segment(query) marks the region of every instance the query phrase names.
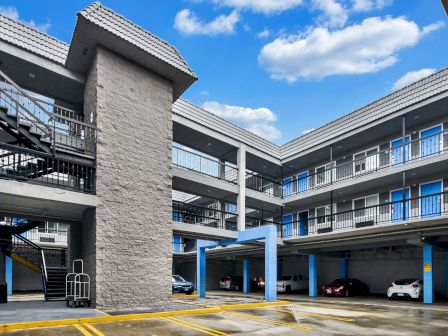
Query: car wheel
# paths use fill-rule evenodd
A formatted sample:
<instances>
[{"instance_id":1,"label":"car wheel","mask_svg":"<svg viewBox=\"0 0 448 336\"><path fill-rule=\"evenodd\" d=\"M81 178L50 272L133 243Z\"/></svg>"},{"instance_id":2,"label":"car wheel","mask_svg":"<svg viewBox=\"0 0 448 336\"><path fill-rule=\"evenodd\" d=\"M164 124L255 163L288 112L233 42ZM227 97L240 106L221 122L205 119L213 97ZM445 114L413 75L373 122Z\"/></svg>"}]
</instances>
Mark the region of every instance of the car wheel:
<instances>
[{"instance_id":1,"label":"car wheel","mask_svg":"<svg viewBox=\"0 0 448 336\"><path fill-rule=\"evenodd\" d=\"M394 301L394 297L393 296L389 296L388 299L392 301L393 299Z\"/></svg>"},{"instance_id":2,"label":"car wheel","mask_svg":"<svg viewBox=\"0 0 448 336\"><path fill-rule=\"evenodd\" d=\"M191 295L192 293L192 291L188 291L187 290L186 295Z\"/></svg>"},{"instance_id":3,"label":"car wheel","mask_svg":"<svg viewBox=\"0 0 448 336\"><path fill-rule=\"evenodd\" d=\"M368 294L368 290L367 289L363 289L361 293L361 296L367 296Z\"/></svg>"},{"instance_id":4,"label":"car wheel","mask_svg":"<svg viewBox=\"0 0 448 336\"><path fill-rule=\"evenodd\" d=\"M287 286L286 289L286 293L291 293L291 286Z\"/></svg>"},{"instance_id":5,"label":"car wheel","mask_svg":"<svg viewBox=\"0 0 448 336\"><path fill-rule=\"evenodd\" d=\"M350 295L350 293L348 289L346 289L344 293L345 297L349 297Z\"/></svg>"},{"instance_id":6,"label":"car wheel","mask_svg":"<svg viewBox=\"0 0 448 336\"><path fill-rule=\"evenodd\" d=\"M235 285L234 287L234 291L239 291L240 289L238 285Z\"/></svg>"}]
</instances>

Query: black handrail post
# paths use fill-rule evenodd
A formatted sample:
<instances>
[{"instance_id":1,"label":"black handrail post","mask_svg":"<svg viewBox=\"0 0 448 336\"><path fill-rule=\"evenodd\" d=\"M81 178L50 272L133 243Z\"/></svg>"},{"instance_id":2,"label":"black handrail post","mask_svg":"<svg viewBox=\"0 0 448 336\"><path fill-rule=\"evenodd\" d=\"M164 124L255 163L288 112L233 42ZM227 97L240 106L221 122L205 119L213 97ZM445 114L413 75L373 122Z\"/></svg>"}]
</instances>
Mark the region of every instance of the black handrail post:
<instances>
[{"instance_id":1,"label":"black handrail post","mask_svg":"<svg viewBox=\"0 0 448 336\"><path fill-rule=\"evenodd\" d=\"M404 165L406 161L406 124L406 116L405 113L402 117L402 150L403 148L402 155L402 161Z\"/></svg>"},{"instance_id":2,"label":"black handrail post","mask_svg":"<svg viewBox=\"0 0 448 336\"><path fill-rule=\"evenodd\" d=\"M406 219L406 173L407 172L403 171L402 176L402 191L403 195L402 199L403 203L403 221L407 220Z\"/></svg>"}]
</instances>

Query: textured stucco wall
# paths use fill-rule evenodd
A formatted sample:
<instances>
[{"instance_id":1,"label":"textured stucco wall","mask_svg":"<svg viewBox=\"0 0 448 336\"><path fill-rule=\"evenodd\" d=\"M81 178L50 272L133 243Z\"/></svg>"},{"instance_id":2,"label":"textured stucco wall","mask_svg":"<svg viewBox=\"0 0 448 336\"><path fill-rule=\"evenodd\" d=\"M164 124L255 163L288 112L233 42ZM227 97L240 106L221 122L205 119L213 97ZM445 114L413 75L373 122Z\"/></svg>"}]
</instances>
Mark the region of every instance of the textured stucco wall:
<instances>
[{"instance_id":1,"label":"textured stucco wall","mask_svg":"<svg viewBox=\"0 0 448 336\"><path fill-rule=\"evenodd\" d=\"M172 105L172 88L171 83L107 50L99 48L87 78L84 109L91 120L96 120L98 130L97 137L97 176L96 187L98 203L96 210L84 213L83 238L83 254L87 270L92 276L94 297L98 308L113 310L152 307L170 299L171 293L172 242L171 213L171 185L172 175L170 171L172 131L171 109Z\"/></svg>"}]
</instances>

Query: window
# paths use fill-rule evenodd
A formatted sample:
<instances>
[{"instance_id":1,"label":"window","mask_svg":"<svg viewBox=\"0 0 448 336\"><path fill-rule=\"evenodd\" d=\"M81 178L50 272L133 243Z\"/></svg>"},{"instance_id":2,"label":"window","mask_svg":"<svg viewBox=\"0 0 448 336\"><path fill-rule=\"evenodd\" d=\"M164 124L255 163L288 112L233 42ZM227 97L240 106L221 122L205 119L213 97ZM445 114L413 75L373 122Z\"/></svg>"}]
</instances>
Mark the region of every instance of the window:
<instances>
[{"instance_id":1,"label":"window","mask_svg":"<svg viewBox=\"0 0 448 336\"><path fill-rule=\"evenodd\" d=\"M316 168L315 171L315 180L317 186L321 185L328 184L335 180L335 176L336 170L334 169L335 167L335 163L333 162L334 163L329 163L325 165Z\"/></svg>"},{"instance_id":2,"label":"window","mask_svg":"<svg viewBox=\"0 0 448 336\"><path fill-rule=\"evenodd\" d=\"M359 174L371 171L375 171L378 167L378 148L376 147L371 149L370 149L354 155L354 175Z\"/></svg>"},{"instance_id":3,"label":"window","mask_svg":"<svg viewBox=\"0 0 448 336\"><path fill-rule=\"evenodd\" d=\"M326 223L328 221L329 221L331 213L330 205L327 205L327 206L316 208L317 225L318 224ZM333 215L336 211L334 210L336 210L335 205L333 205Z\"/></svg>"},{"instance_id":4,"label":"window","mask_svg":"<svg viewBox=\"0 0 448 336\"><path fill-rule=\"evenodd\" d=\"M356 223L362 222L366 222L370 221L375 220L378 209L379 208L375 206L379 204L379 198L378 194L373 195L353 200L354 215Z\"/></svg>"},{"instance_id":5,"label":"window","mask_svg":"<svg viewBox=\"0 0 448 336\"><path fill-rule=\"evenodd\" d=\"M58 223L56 222L45 222L38 227L38 232L45 233L50 233L57 234L58 232Z\"/></svg>"}]
</instances>

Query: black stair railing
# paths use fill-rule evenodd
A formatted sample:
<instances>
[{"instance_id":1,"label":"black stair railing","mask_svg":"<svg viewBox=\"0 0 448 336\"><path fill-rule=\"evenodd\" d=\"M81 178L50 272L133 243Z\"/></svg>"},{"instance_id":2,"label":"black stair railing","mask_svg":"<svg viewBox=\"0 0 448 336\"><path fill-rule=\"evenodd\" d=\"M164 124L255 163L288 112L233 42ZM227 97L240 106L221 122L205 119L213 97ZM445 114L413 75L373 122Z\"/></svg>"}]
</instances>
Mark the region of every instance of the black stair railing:
<instances>
[{"instance_id":1,"label":"black stair railing","mask_svg":"<svg viewBox=\"0 0 448 336\"><path fill-rule=\"evenodd\" d=\"M67 148L73 150L80 151L87 154L94 154L96 150L96 127L93 125L84 121L83 115L72 110L34 97L24 90L0 70L0 106L7 110L7 114L15 119L17 127L22 126L34 129L33 133L39 135L41 139L46 139L52 146L54 152L57 148L62 149ZM42 143L41 148L48 152Z\"/></svg>"},{"instance_id":2,"label":"black stair railing","mask_svg":"<svg viewBox=\"0 0 448 336\"><path fill-rule=\"evenodd\" d=\"M0 177L3 178L25 181L78 191L89 193L95 193L95 168L93 163L68 159L62 159L46 153L8 144L0 143Z\"/></svg>"}]
</instances>

